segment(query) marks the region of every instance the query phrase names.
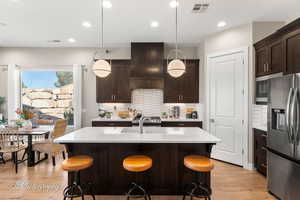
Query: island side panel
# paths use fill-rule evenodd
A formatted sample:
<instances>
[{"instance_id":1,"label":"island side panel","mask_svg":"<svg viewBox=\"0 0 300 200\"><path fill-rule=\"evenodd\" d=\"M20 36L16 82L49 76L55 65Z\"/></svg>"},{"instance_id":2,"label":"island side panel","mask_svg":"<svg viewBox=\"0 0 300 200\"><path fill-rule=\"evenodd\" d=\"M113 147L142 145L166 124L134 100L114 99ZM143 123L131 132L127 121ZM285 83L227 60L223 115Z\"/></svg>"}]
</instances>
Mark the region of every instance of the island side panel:
<instances>
[{"instance_id":1,"label":"island side panel","mask_svg":"<svg viewBox=\"0 0 300 200\"><path fill-rule=\"evenodd\" d=\"M128 189L129 183L133 181L135 177L123 169L122 163L124 158L131 155L143 154L149 156L153 159L153 166L151 170L139 178L142 183L148 183L147 186L151 194L156 195L183 195L184 184L194 182L194 175L184 167L183 162L184 156L194 154L210 157L211 149L212 144L164 144L160 143L156 144L103 144L66 144L69 156L82 155L88 155L94 158L94 165L89 169L82 171L81 178L82 182L87 182L92 181L95 186L95 193L98 195L123 195ZM206 173L200 176L200 181L209 186L210 186L210 173ZM72 183L72 173L69 173L69 183Z\"/></svg>"}]
</instances>

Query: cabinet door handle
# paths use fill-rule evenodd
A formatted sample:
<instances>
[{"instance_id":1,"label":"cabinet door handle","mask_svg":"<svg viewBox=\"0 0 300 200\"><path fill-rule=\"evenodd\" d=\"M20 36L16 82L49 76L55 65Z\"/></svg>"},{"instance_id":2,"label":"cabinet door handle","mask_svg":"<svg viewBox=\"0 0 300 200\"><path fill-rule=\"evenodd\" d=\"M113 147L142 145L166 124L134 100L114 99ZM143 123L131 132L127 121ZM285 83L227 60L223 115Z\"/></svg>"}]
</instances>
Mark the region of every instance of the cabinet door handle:
<instances>
[{"instance_id":1,"label":"cabinet door handle","mask_svg":"<svg viewBox=\"0 0 300 200\"><path fill-rule=\"evenodd\" d=\"M264 64L264 72L266 72L266 64Z\"/></svg>"},{"instance_id":2,"label":"cabinet door handle","mask_svg":"<svg viewBox=\"0 0 300 200\"><path fill-rule=\"evenodd\" d=\"M114 95L113 96L112 94L111 99L114 100Z\"/></svg>"},{"instance_id":3,"label":"cabinet door handle","mask_svg":"<svg viewBox=\"0 0 300 200\"><path fill-rule=\"evenodd\" d=\"M269 72L269 63L267 63L267 72Z\"/></svg>"}]
</instances>

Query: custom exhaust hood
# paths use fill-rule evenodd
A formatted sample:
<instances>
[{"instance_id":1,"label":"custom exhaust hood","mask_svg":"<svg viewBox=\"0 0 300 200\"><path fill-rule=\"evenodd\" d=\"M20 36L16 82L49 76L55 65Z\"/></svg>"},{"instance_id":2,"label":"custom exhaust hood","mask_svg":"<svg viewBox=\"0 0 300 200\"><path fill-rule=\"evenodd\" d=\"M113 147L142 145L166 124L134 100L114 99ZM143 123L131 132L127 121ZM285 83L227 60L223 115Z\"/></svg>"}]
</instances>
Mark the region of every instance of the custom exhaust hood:
<instances>
[{"instance_id":1,"label":"custom exhaust hood","mask_svg":"<svg viewBox=\"0 0 300 200\"><path fill-rule=\"evenodd\" d=\"M164 43L131 43L131 54L130 79L130 89L164 89L164 73L163 67L164 59Z\"/></svg>"}]
</instances>

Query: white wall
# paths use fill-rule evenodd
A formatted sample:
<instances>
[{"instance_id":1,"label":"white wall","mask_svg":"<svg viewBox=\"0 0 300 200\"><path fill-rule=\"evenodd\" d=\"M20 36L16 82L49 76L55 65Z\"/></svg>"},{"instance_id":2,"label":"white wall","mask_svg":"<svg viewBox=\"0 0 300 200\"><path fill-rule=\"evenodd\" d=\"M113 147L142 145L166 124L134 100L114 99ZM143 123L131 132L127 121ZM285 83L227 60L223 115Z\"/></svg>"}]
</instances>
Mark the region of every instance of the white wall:
<instances>
[{"instance_id":1,"label":"white wall","mask_svg":"<svg viewBox=\"0 0 300 200\"><path fill-rule=\"evenodd\" d=\"M0 65L5 64L16 64L22 66L41 66L62 65L83 64L87 66L89 70L91 67L93 55L96 49L94 48L16 48L4 48L0 48ZM82 118L83 122L83 126L91 126L91 119L97 117L98 113L98 108L96 102L96 78L92 71L88 70L87 72L84 72L83 79L83 113ZM126 47L124 48L115 48L109 49L111 52L109 57L112 59L131 59L131 54L130 47ZM183 48L188 58L197 58L197 47L193 48ZM167 51L170 48L166 48Z\"/></svg>"},{"instance_id":2,"label":"white wall","mask_svg":"<svg viewBox=\"0 0 300 200\"><path fill-rule=\"evenodd\" d=\"M209 36L199 45L198 50L198 54L201 60L205 60L207 55L229 50L231 50L243 47L249 47L249 63L248 67L249 79L249 105L248 109L249 113L248 117L249 119L248 142L248 163L251 164L253 163L253 143L252 116L252 104L254 103L255 83L255 52L253 46L254 42L256 42L262 39L275 31L279 28L285 24L282 22L255 22L251 23L228 29L218 33ZM200 74L200 79L203 80L202 91L200 91L202 97L205 96L205 81L207 77L205 77L205 73L206 63L204 63L204 73ZM204 97L204 108L206 108L206 102ZM203 112L206 113L206 111Z\"/></svg>"},{"instance_id":3,"label":"white wall","mask_svg":"<svg viewBox=\"0 0 300 200\"><path fill-rule=\"evenodd\" d=\"M5 97L7 100L7 72L6 67L2 66L0 66L0 97ZM7 118L7 110L6 103L4 103L0 108L0 113L4 114L5 118Z\"/></svg>"}]
</instances>

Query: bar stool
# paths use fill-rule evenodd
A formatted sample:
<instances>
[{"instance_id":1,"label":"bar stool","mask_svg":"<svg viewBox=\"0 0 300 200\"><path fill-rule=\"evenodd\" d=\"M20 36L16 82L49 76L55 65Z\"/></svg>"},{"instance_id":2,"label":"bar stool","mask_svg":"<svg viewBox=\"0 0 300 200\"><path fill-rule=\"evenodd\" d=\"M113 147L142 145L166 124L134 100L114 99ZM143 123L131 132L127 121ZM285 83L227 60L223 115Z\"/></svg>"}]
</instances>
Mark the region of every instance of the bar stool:
<instances>
[{"instance_id":1,"label":"bar stool","mask_svg":"<svg viewBox=\"0 0 300 200\"><path fill-rule=\"evenodd\" d=\"M92 184L90 183L89 182L85 188L81 185L80 178L80 171L84 170L92 166L93 164L93 158L92 158L88 156L75 156L67 159L63 161L62 166L63 170L70 172L74 172L74 182L70 185L65 188L63 192L64 198L64 200L68 198L72 198L71 199L75 198L80 197L84 200L84 189L86 190L85 191L90 193L94 200L95 200L95 197L92 191Z\"/></svg>"},{"instance_id":2,"label":"bar stool","mask_svg":"<svg viewBox=\"0 0 300 200\"><path fill-rule=\"evenodd\" d=\"M203 173L211 172L214 167L213 161L208 158L202 156L194 155L189 155L184 158L184 163L185 167L191 170L195 173L195 181L190 184L192 186L191 190L186 191L186 192L183 197L183 200L184 200L187 195L191 197L191 199L194 197L199 198L203 198L206 200L211 200L210 195L211 193L210 188L205 187L203 183L199 183L199 176L202 172Z\"/></svg>"},{"instance_id":3,"label":"bar stool","mask_svg":"<svg viewBox=\"0 0 300 200\"><path fill-rule=\"evenodd\" d=\"M152 160L150 157L143 155L136 155L134 156L130 156L124 159L123 161L123 165L124 169L131 173L133 173L135 176L135 182L132 182L129 191L126 193L127 199L128 200L131 198L143 198L146 200L151 200L151 197L143 187L137 183L137 177L138 175L147 171L152 167Z\"/></svg>"}]
</instances>

